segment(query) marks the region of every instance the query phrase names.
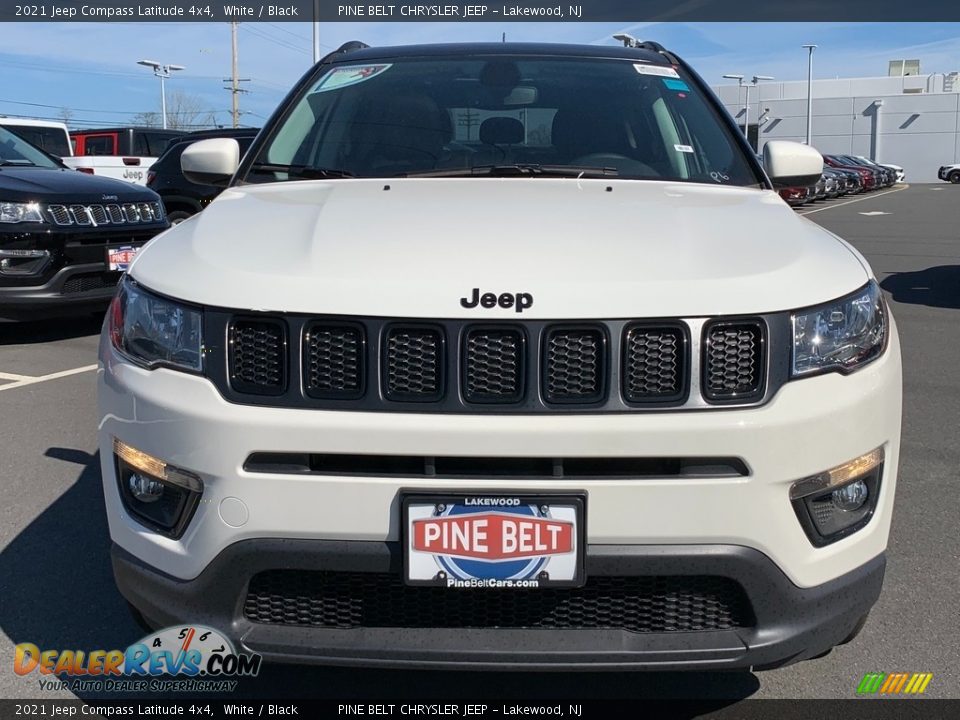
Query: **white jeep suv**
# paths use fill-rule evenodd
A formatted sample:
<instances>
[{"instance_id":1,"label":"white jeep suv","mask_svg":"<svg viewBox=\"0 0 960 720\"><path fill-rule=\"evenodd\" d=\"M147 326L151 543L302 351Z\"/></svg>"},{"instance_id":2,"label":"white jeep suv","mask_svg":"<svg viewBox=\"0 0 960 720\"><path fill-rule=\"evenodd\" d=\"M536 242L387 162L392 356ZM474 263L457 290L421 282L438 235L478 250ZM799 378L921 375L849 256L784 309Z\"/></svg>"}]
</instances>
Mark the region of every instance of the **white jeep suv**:
<instances>
[{"instance_id":1,"label":"white jeep suv","mask_svg":"<svg viewBox=\"0 0 960 720\"><path fill-rule=\"evenodd\" d=\"M502 44L370 48L353 42L316 64L278 109L241 162L234 139L202 140L183 153L182 168L192 179L230 185L207 209L160 236L137 256L108 313L99 356L100 455L116 582L140 619L152 627L189 622L220 628L241 647L283 661L458 668L764 668L813 657L854 636L880 593L895 489L901 426L901 360L895 325L866 260L847 243L789 210L772 184L809 185L822 173L822 157L802 144L769 142L761 165L723 107L686 63L653 42L636 48Z\"/></svg>"}]
</instances>

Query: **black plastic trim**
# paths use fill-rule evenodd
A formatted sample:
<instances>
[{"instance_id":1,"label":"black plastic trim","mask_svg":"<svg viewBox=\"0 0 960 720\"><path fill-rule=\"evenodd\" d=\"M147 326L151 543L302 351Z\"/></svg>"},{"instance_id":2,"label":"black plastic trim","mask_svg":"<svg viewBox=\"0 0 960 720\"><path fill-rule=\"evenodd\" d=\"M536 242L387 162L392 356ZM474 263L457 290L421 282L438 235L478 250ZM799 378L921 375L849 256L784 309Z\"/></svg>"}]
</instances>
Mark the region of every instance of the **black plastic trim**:
<instances>
[{"instance_id":1,"label":"black plastic trim","mask_svg":"<svg viewBox=\"0 0 960 720\"><path fill-rule=\"evenodd\" d=\"M545 402L552 405L598 406L605 401L609 393L611 369L610 334L606 326L599 323L583 322L549 324L541 334L540 387L540 391ZM598 367L598 391L592 395L579 397L562 397L551 395L547 388L549 356L548 348L551 337L555 334L567 331L597 332L600 340Z\"/></svg>"},{"instance_id":2,"label":"black plastic trim","mask_svg":"<svg viewBox=\"0 0 960 720\"><path fill-rule=\"evenodd\" d=\"M685 670L773 668L812 658L845 641L879 598L886 560L882 553L858 568L818 586L802 588L795 585L771 559L756 549L732 545L587 545L585 559L586 576L712 575L731 578L743 587L753 611L755 626L723 631L636 633L616 630L484 629L398 629L392 628L323 629L254 624L243 615L243 605L250 577L275 568L401 574L403 549L398 542L291 539L248 539L226 547L197 577L185 580L166 575L114 544L111 550L114 575L121 594L142 614L150 626L159 628L185 622L205 624L225 630L239 648L263 654L265 660L330 665L502 670L645 669L681 669Z\"/></svg>"},{"instance_id":3,"label":"black plastic trim","mask_svg":"<svg viewBox=\"0 0 960 720\"><path fill-rule=\"evenodd\" d=\"M290 333L286 322L274 316L238 315L232 319L227 328L227 370L231 387L238 392L253 395L275 397L285 394L288 388L290 375L289 366L289 343ZM276 388L259 385L237 379L234 374L234 339L233 334L237 323L259 323L279 327L281 331L283 346L281 350L282 372L281 383Z\"/></svg>"},{"instance_id":4,"label":"black plastic trim","mask_svg":"<svg viewBox=\"0 0 960 720\"><path fill-rule=\"evenodd\" d=\"M812 545L819 548L832 544L857 532L867 526L874 515L879 496L883 476L884 462L866 474L842 484L823 491L792 500L791 503L801 525ZM869 510L862 518L846 528L826 536L820 532L810 513L806 500L831 494L835 490L857 481L861 480L867 485Z\"/></svg>"},{"instance_id":5,"label":"black plastic trim","mask_svg":"<svg viewBox=\"0 0 960 720\"><path fill-rule=\"evenodd\" d=\"M303 392L309 397L319 399L339 399L348 400L362 398L366 393L369 373L367 360L368 354L368 340L365 327L360 323L337 320L323 320L317 319L305 323L300 334L300 344ZM359 336L358 390L320 390L311 388L308 382L308 374L307 367L309 362L307 341L309 334L313 329L318 328L345 328L357 331Z\"/></svg>"},{"instance_id":6,"label":"black plastic trim","mask_svg":"<svg viewBox=\"0 0 960 720\"><path fill-rule=\"evenodd\" d=\"M459 350L457 354L460 360L460 391L463 399L467 404L490 405L512 405L523 401L527 391L528 340L526 332L523 326L515 324L478 323L465 326L459 334ZM471 335L476 332L492 331L515 334L518 338L518 392L511 396L494 396L477 393L471 393L468 389L468 342Z\"/></svg>"},{"instance_id":7,"label":"black plastic trim","mask_svg":"<svg viewBox=\"0 0 960 720\"><path fill-rule=\"evenodd\" d=\"M632 406L647 406L653 404L674 406L681 405L688 399L691 381L690 332L689 327L684 323L673 320L642 320L630 323L624 327L621 343L620 361L621 365L621 379L620 388L625 403ZM659 329L680 330L681 344L679 351L679 371L681 375L681 387L678 392L671 395L664 395L648 397L644 399L638 399L629 395L628 388L629 376L626 370L629 346L629 335L635 330L656 330Z\"/></svg>"},{"instance_id":8,"label":"black plastic trim","mask_svg":"<svg viewBox=\"0 0 960 720\"><path fill-rule=\"evenodd\" d=\"M700 376L701 394L708 403L716 405L749 403L757 401L764 397L766 390L770 351L768 342L769 332L767 324L762 317L727 317L710 321L704 324L701 336L701 363ZM718 327L737 326L746 326L753 325L760 331L760 366L757 387L754 391L747 393L718 393L710 391L707 379L708 375L707 360L709 350L708 339L710 331Z\"/></svg>"},{"instance_id":9,"label":"black plastic trim","mask_svg":"<svg viewBox=\"0 0 960 720\"><path fill-rule=\"evenodd\" d=\"M204 310L205 373L228 402L242 405L369 412L396 412L478 414L576 414L722 411L760 406L769 401L788 380L790 363L790 314L785 312L753 316L763 318L768 332L768 347L781 350L769 353L765 393L752 400L733 399L725 402L706 403L696 390L692 376L698 319L689 319L691 350L688 354L691 366L688 392L684 401L631 403L622 396L621 362L624 328L639 323L689 325L683 319L599 319L565 323L553 320L506 320L481 323L467 319L410 319L378 317L310 315L278 312L261 314L209 307ZM228 326L234 317L271 317L284 321L289 329L288 338L302 339L305 326L311 323L355 323L365 328L367 341L366 367L368 371L365 395L352 399L310 397L303 386L303 348L292 348L288 354L288 389L281 395L268 396L243 393L232 387L228 374ZM550 403L542 396L541 383L543 339L548 328L563 326L603 327L606 335L606 390L601 402ZM466 328L483 325L519 329L526 337L525 395L516 403L489 403L467 402L462 393L462 359L459 351ZM395 325L441 327L445 336L445 356L443 370L445 385L443 396L428 401L387 398L384 392L382 374L383 338L387 328ZM740 318L716 317L716 321L736 320Z\"/></svg>"},{"instance_id":10,"label":"black plastic trim","mask_svg":"<svg viewBox=\"0 0 960 720\"><path fill-rule=\"evenodd\" d=\"M389 401L417 403L434 403L440 400L445 396L447 388L447 380L450 374L447 365L447 348L448 340L443 326L427 322L392 322L383 327L381 344L379 365L383 397ZM419 394L391 392L389 385L389 341L392 334L401 331L428 331L436 333L438 337L437 380L437 392L428 394Z\"/></svg>"}]
</instances>

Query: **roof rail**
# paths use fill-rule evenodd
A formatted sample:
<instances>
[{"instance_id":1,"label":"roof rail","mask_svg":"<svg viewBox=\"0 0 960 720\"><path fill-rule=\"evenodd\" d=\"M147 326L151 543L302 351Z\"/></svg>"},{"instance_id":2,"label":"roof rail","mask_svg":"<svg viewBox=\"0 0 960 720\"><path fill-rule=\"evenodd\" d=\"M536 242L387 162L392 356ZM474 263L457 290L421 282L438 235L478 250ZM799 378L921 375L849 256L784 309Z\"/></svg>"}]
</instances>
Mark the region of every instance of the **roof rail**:
<instances>
[{"instance_id":1,"label":"roof rail","mask_svg":"<svg viewBox=\"0 0 960 720\"><path fill-rule=\"evenodd\" d=\"M332 60L335 56L371 47L369 45L361 41L354 40L343 43L340 47L320 59L320 64L326 63Z\"/></svg>"},{"instance_id":2,"label":"roof rail","mask_svg":"<svg viewBox=\"0 0 960 720\"><path fill-rule=\"evenodd\" d=\"M638 43L635 47L651 50L655 52L665 52L666 50L662 45L654 41L643 41Z\"/></svg>"}]
</instances>

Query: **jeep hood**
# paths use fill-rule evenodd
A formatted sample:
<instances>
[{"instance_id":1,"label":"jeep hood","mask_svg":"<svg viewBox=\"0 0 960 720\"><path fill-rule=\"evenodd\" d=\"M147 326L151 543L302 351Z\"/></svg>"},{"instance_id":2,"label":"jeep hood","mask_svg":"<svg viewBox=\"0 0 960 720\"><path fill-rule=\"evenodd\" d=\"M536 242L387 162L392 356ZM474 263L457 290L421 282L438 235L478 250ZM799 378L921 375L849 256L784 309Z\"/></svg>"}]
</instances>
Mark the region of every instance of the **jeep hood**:
<instances>
[{"instance_id":1,"label":"jeep hood","mask_svg":"<svg viewBox=\"0 0 960 720\"><path fill-rule=\"evenodd\" d=\"M799 308L841 297L865 283L870 274L858 254L835 236L797 215L771 191L680 183L532 178L419 179L302 181L231 187L201 213L161 235L144 249L131 268L131 275L151 290L196 303L237 309L347 315L490 319L658 317L756 313ZM518 315L515 308L464 308L459 300L473 291L533 295L533 306Z\"/></svg>"}]
</instances>

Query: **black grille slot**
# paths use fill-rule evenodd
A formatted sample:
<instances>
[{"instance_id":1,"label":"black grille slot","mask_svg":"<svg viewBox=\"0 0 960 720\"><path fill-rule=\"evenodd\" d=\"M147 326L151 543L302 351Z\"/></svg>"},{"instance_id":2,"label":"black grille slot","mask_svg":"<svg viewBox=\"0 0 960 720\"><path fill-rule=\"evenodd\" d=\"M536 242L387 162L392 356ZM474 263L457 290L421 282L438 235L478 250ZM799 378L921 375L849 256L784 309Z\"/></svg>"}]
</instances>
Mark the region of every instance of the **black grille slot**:
<instances>
[{"instance_id":1,"label":"black grille slot","mask_svg":"<svg viewBox=\"0 0 960 720\"><path fill-rule=\"evenodd\" d=\"M229 369L231 386L238 392L263 395L278 395L283 393L286 387L287 350L286 327L282 322L273 320L253 320L241 319L233 322L230 328L229 339Z\"/></svg>"},{"instance_id":2,"label":"black grille slot","mask_svg":"<svg viewBox=\"0 0 960 720\"><path fill-rule=\"evenodd\" d=\"M243 466L246 471L260 473L308 473L322 475L461 478L539 478L553 480L568 478L598 479L607 478L678 477L747 477L750 473L744 462L737 457L524 457L460 456L452 457L314 453L270 453L258 452L250 455Z\"/></svg>"},{"instance_id":3,"label":"black grille slot","mask_svg":"<svg viewBox=\"0 0 960 720\"><path fill-rule=\"evenodd\" d=\"M729 322L711 324L705 329L703 369L703 394L709 401L746 401L755 399L762 395L764 378L764 336L763 327L759 321Z\"/></svg>"},{"instance_id":4,"label":"black grille slot","mask_svg":"<svg viewBox=\"0 0 960 720\"><path fill-rule=\"evenodd\" d=\"M70 294L115 288L121 276L121 273L90 273L71 276L64 282L62 292L65 294Z\"/></svg>"},{"instance_id":5,"label":"black grille slot","mask_svg":"<svg viewBox=\"0 0 960 720\"><path fill-rule=\"evenodd\" d=\"M364 368L365 340L363 329L357 326L336 324L315 324L308 327L304 336L304 380L307 394L313 397L330 398L356 398L363 394L364 386Z\"/></svg>"},{"instance_id":6,"label":"black grille slot","mask_svg":"<svg viewBox=\"0 0 960 720\"><path fill-rule=\"evenodd\" d=\"M384 387L387 398L396 401L426 402L440 400L443 392L442 369L443 365L443 336L437 328L416 326L406 327L395 326L388 331L385 342Z\"/></svg>"},{"instance_id":7,"label":"black grille slot","mask_svg":"<svg viewBox=\"0 0 960 720\"><path fill-rule=\"evenodd\" d=\"M547 332L544 350L544 374L542 380L544 397L550 403L590 403L602 401L605 393L604 380L606 345L604 332L596 327L582 328L555 328Z\"/></svg>"},{"instance_id":8,"label":"black grille slot","mask_svg":"<svg viewBox=\"0 0 960 720\"><path fill-rule=\"evenodd\" d=\"M631 403L680 401L686 394L686 333L679 327L659 327L633 326L626 331L624 339L624 350L622 374L624 398Z\"/></svg>"},{"instance_id":9,"label":"black grille slot","mask_svg":"<svg viewBox=\"0 0 960 720\"><path fill-rule=\"evenodd\" d=\"M463 393L465 401L479 403L508 403L517 402L523 398L524 340L521 331L497 328L477 328L467 331L464 347L464 366Z\"/></svg>"},{"instance_id":10,"label":"black grille slot","mask_svg":"<svg viewBox=\"0 0 960 720\"><path fill-rule=\"evenodd\" d=\"M619 629L639 633L725 630L751 626L754 622L750 605L741 586L729 578L713 576L672 576L650 577L592 576L584 587L568 589L544 589L523 592L493 589L480 591L405 586L397 574L283 570L273 570L254 575L244 605L245 616L255 623L348 629L368 627L401 628L592 628Z\"/></svg>"}]
</instances>

